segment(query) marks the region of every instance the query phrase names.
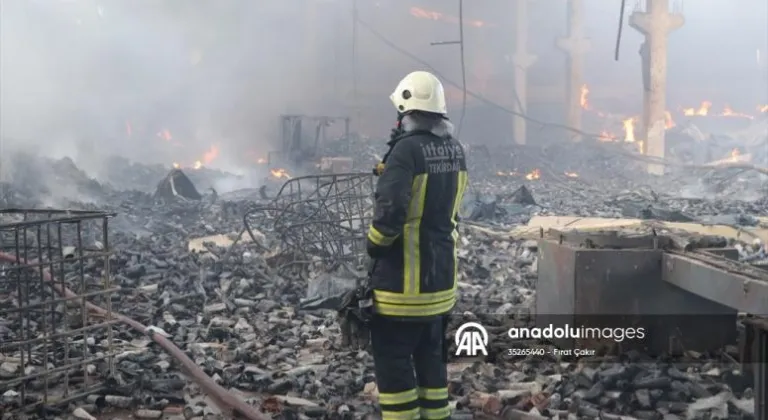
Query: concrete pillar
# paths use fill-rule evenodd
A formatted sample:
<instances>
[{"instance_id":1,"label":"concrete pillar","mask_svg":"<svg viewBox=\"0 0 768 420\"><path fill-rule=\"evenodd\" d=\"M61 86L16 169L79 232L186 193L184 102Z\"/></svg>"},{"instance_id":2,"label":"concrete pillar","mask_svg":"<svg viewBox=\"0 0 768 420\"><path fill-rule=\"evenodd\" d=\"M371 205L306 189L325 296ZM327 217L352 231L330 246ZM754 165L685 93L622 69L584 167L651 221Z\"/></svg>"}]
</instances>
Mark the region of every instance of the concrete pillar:
<instances>
[{"instance_id":1,"label":"concrete pillar","mask_svg":"<svg viewBox=\"0 0 768 420\"><path fill-rule=\"evenodd\" d=\"M646 155L663 158L665 154L665 120L666 98L667 54L668 34L684 25L684 18L679 14L670 14L669 9L670 0L646 0L646 10L642 12L633 12L630 18L630 25L645 36L647 52L647 62L646 66L648 85L644 91L644 127L642 131L645 143L644 148ZM649 164L648 173L660 175L664 173L664 165Z\"/></svg>"},{"instance_id":2,"label":"concrete pillar","mask_svg":"<svg viewBox=\"0 0 768 420\"><path fill-rule=\"evenodd\" d=\"M567 54L567 73L566 77L567 97L566 113L567 125L582 131L582 109L580 101L582 87L584 83L583 71L584 63L584 56L591 46L589 41L584 34L584 9L583 0L569 0L568 5L568 36L557 39L557 46ZM581 141L582 135L574 134L572 138L576 141Z\"/></svg>"},{"instance_id":3,"label":"concrete pillar","mask_svg":"<svg viewBox=\"0 0 768 420\"><path fill-rule=\"evenodd\" d=\"M515 18L515 46L514 53L512 57L514 82L514 92L512 100L514 111L520 114L527 115L527 71L529 67L535 63L537 57L529 53L527 49L528 39L528 14L527 9L529 0L514 0L514 7L513 11ZM515 143L522 145L526 143L526 119L516 115L513 118L513 134Z\"/></svg>"}]
</instances>

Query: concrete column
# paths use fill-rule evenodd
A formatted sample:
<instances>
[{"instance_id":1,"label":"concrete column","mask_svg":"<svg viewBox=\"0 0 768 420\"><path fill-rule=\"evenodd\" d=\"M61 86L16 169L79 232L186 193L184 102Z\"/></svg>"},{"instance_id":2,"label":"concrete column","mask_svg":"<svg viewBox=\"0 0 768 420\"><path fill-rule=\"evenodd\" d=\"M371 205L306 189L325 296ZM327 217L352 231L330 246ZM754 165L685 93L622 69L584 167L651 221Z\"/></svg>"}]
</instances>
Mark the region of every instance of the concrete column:
<instances>
[{"instance_id":1,"label":"concrete column","mask_svg":"<svg viewBox=\"0 0 768 420\"><path fill-rule=\"evenodd\" d=\"M514 111L527 116L527 71L529 67L535 63L537 57L529 53L527 49L528 39L528 14L527 9L529 0L514 0L514 7L513 12L515 16L515 49L512 57L514 82L514 91L512 101ZM526 143L526 120L518 115L513 116L513 134L515 143L522 145Z\"/></svg>"},{"instance_id":2,"label":"concrete column","mask_svg":"<svg viewBox=\"0 0 768 420\"><path fill-rule=\"evenodd\" d=\"M568 0L568 36L559 38L556 45L567 54L567 73L566 77L567 97L567 104L566 113L567 125L582 131L582 108L580 103L581 89L584 84L583 70L584 64L584 56L591 46L589 41L584 34L584 9L583 0ZM573 140L578 141L582 140L582 135L574 134Z\"/></svg>"},{"instance_id":3,"label":"concrete column","mask_svg":"<svg viewBox=\"0 0 768 420\"><path fill-rule=\"evenodd\" d=\"M665 154L665 120L666 98L667 54L668 34L684 25L684 19L682 15L669 13L669 0L646 0L646 10L642 12L634 12L630 18L630 25L645 36L648 54L646 69L648 73L648 85L644 92L644 112L643 121L645 122L643 130L645 143L644 148L646 155L663 158ZM664 173L664 165L649 164L648 173L660 175Z\"/></svg>"}]
</instances>

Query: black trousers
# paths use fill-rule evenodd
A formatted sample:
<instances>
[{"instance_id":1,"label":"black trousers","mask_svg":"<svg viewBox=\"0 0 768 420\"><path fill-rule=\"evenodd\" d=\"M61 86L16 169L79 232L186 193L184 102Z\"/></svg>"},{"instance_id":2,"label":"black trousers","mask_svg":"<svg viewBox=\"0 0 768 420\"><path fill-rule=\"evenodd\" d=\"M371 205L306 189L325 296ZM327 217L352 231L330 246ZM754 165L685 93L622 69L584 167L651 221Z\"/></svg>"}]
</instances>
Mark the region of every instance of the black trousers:
<instances>
[{"instance_id":1,"label":"black trousers","mask_svg":"<svg viewBox=\"0 0 768 420\"><path fill-rule=\"evenodd\" d=\"M376 377L383 420L413 420L418 419L441 420L450 418L447 383L447 370L443 348L445 336L445 318L422 322L404 321L376 315L372 320L370 325L372 350L374 359Z\"/></svg>"}]
</instances>

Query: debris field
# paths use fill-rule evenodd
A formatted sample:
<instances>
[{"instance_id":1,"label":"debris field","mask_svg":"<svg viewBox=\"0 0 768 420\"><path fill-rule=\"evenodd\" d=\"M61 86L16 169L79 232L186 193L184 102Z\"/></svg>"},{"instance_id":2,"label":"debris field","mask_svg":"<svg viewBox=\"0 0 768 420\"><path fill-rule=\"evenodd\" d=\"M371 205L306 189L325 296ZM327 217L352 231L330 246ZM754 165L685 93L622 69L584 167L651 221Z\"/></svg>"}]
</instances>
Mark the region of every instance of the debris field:
<instances>
[{"instance_id":1,"label":"debris field","mask_svg":"<svg viewBox=\"0 0 768 420\"><path fill-rule=\"evenodd\" d=\"M55 208L80 209L83 214L3 210L0 219L0 418L93 419L233 419L233 398L255 410L242 418L362 418L376 413L376 391L370 353L342 348L335 311L301 310L301 303L312 293L325 293L365 277L364 248L359 244L370 217L375 180L367 169L384 147L382 142L360 142L352 156L371 156L371 161L354 162L361 175L299 177L288 180L265 171L259 188L220 192L216 183L233 175L209 169L173 169L116 161L109 176L94 179L68 159L55 161L20 155L7 183L0 184L0 209ZM653 220L677 231L719 236L738 249L740 260L760 264L768 260L765 247L766 175L754 169L724 165L669 165L667 175L656 179L644 173L646 163L623 143L490 147L469 147L471 187L462 206L458 313L491 325L501 315L523 323L534 314L539 264L537 240L546 229L610 223L623 226ZM638 352L575 361L537 355L449 364L450 390L455 418L562 419L693 419L754 417L755 388L752 377L737 361L733 345L713 355L690 351L675 359L653 358ZM195 377L201 372L228 397L219 396ZM709 152L727 160L734 141ZM701 148L681 141L675 153ZM186 364L161 341L177 347ZM755 142L738 145L746 154ZM66 287L71 299L60 300Z\"/></svg>"}]
</instances>

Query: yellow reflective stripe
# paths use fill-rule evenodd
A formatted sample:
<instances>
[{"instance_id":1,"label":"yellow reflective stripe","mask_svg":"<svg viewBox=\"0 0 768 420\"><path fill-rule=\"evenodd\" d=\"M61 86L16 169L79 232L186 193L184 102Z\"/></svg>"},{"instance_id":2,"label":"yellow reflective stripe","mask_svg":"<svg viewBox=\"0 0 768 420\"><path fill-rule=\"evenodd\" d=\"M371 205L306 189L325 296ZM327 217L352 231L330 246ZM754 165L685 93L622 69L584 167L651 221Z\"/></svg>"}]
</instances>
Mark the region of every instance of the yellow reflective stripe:
<instances>
[{"instance_id":1,"label":"yellow reflective stripe","mask_svg":"<svg viewBox=\"0 0 768 420\"><path fill-rule=\"evenodd\" d=\"M374 299L379 302L386 303L406 305L415 305L437 303L442 302L455 296L456 292L456 284L452 289L430 293L422 293L418 295L406 295L402 293L398 293L389 291L374 289Z\"/></svg>"},{"instance_id":2,"label":"yellow reflective stripe","mask_svg":"<svg viewBox=\"0 0 768 420\"><path fill-rule=\"evenodd\" d=\"M453 204L452 217L452 222L455 229L457 226L457 217L461 204L463 197L467 184L467 171L459 171L457 179L457 186L456 190Z\"/></svg>"},{"instance_id":3,"label":"yellow reflective stripe","mask_svg":"<svg viewBox=\"0 0 768 420\"><path fill-rule=\"evenodd\" d=\"M420 411L418 407L414 409L401 411L388 411L382 410L382 420L417 420L420 416Z\"/></svg>"},{"instance_id":4,"label":"yellow reflective stripe","mask_svg":"<svg viewBox=\"0 0 768 420\"><path fill-rule=\"evenodd\" d=\"M432 304L418 305L404 305L390 304L379 302L374 302L376 312L382 315L412 317L423 317L441 315L450 311L455 305L456 299L455 294L453 297L445 301Z\"/></svg>"},{"instance_id":5,"label":"yellow reflective stripe","mask_svg":"<svg viewBox=\"0 0 768 420\"><path fill-rule=\"evenodd\" d=\"M418 391L419 398L427 400L441 400L449 398L448 388L419 388Z\"/></svg>"},{"instance_id":6,"label":"yellow reflective stripe","mask_svg":"<svg viewBox=\"0 0 768 420\"><path fill-rule=\"evenodd\" d=\"M383 234L379 231L372 225L371 225L368 231L367 238L376 245L381 246L390 246L397 239L397 235L393 237L389 237Z\"/></svg>"},{"instance_id":7,"label":"yellow reflective stripe","mask_svg":"<svg viewBox=\"0 0 768 420\"><path fill-rule=\"evenodd\" d=\"M418 399L418 395L416 389L412 389L396 393L379 393L379 403L385 405L393 405L402 404L414 401Z\"/></svg>"},{"instance_id":8,"label":"yellow reflective stripe","mask_svg":"<svg viewBox=\"0 0 768 420\"><path fill-rule=\"evenodd\" d=\"M444 407L435 409L428 409L424 408L420 409L421 418L429 420L437 420L447 418L451 416L451 410L449 406Z\"/></svg>"},{"instance_id":9,"label":"yellow reflective stripe","mask_svg":"<svg viewBox=\"0 0 768 420\"><path fill-rule=\"evenodd\" d=\"M404 236L404 283L403 292L407 295L418 295L420 290L420 225L424 209L427 186L428 174L420 174L414 177L411 190L411 199L408 211L406 217L406 222L403 230Z\"/></svg>"},{"instance_id":10,"label":"yellow reflective stripe","mask_svg":"<svg viewBox=\"0 0 768 420\"><path fill-rule=\"evenodd\" d=\"M459 264L458 251L459 238L458 227L458 215L466 188L468 184L467 173L466 171L459 171L455 201L454 200L452 218L453 228L452 236L453 244L453 261L454 265L453 278L453 287L456 288L458 283Z\"/></svg>"}]
</instances>

